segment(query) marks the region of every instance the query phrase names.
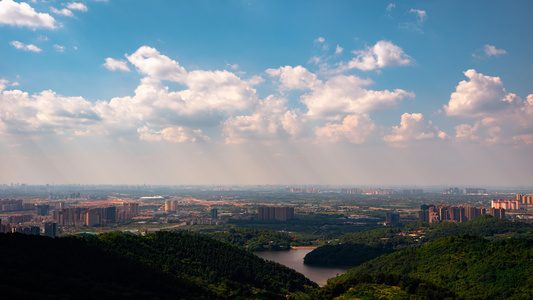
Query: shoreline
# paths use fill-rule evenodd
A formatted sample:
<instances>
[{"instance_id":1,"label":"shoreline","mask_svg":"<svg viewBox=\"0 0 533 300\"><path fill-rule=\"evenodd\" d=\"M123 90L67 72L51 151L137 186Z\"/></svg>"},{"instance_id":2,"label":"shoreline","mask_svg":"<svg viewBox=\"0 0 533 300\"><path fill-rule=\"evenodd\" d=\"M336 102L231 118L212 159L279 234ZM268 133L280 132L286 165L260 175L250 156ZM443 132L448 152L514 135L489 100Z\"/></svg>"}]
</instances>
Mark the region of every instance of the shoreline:
<instances>
[{"instance_id":1,"label":"shoreline","mask_svg":"<svg viewBox=\"0 0 533 300\"><path fill-rule=\"evenodd\" d=\"M320 246L292 246L290 247L291 251L293 249L315 249L319 247Z\"/></svg>"}]
</instances>

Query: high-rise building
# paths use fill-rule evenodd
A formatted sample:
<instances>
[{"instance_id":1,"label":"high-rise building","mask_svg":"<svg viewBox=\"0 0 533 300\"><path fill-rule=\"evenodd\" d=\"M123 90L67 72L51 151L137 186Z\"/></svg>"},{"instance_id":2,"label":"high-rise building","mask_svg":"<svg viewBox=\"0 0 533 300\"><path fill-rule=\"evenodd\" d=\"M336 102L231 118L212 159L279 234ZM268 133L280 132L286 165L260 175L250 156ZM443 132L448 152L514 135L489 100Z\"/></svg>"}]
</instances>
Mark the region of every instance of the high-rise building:
<instances>
[{"instance_id":1,"label":"high-rise building","mask_svg":"<svg viewBox=\"0 0 533 300\"><path fill-rule=\"evenodd\" d=\"M489 214L497 218L505 218L505 209L501 208L492 208L492 206L489 210Z\"/></svg>"},{"instance_id":2,"label":"high-rise building","mask_svg":"<svg viewBox=\"0 0 533 300\"><path fill-rule=\"evenodd\" d=\"M165 203L165 211L170 212L177 212L178 210L178 201L176 200L166 200Z\"/></svg>"},{"instance_id":3,"label":"high-rise building","mask_svg":"<svg viewBox=\"0 0 533 300\"><path fill-rule=\"evenodd\" d=\"M49 212L50 206L48 205L36 205L37 215L40 216L47 216Z\"/></svg>"},{"instance_id":4,"label":"high-rise building","mask_svg":"<svg viewBox=\"0 0 533 300\"><path fill-rule=\"evenodd\" d=\"M212 208L211 211L211 219L217 219L218 217L218 209L214 208Z\"/></svg>"},{"instance_id":5,"label":"high-rise building","mask_svg":"<svg viewBox=\"0 0 533 300\"><path fill-rule=\"evenodd\" d=\"M57 223L48 222L50 223L44 223L44 235L50 237L57 237Z\"/></svg>"},{"instance_id":6,"label":"high-rise building","mask_svg":"<svg viewBox=\"0 0 533 300\"><path fill-rule=\"evenodd\" d=\"M388 224L396 224L400 223L400 215L396 213L387 213L386 215L386 219L385 223Z\"/></svg>"},{"instance_id":7,"label":"high-rise building","mask_svg":"<svg viewBox=\"0 0 533 300\"><path fill-rule=\"evenodd\" d=\"M131 218L136 217L140 215L139 207L139 203L133 202L124 202L123 205L124 212L126 213L127 218Z\"/></svg>"},{"instance_id":8,"label":"high-rise building","mask_svg":"<svg viewBox=\"0 0 533 300\"><path fill-rule=\"evenodd\" d=\"M102 220L101 225L104 225L116 223L116 207L114 206L108 206L110 207L106 207L102 208L103 213L102 216Z\"/></svg>"},{"instance_id":9,"label":"high-rise building","mask_svg":"<svg viewBox=\"0 0 533 300\"><path fill-rule=\"evenodd\" d=\"M294 208L292 207L282 207L264 206L260 206L258 209L258 218L261 220L271 220L286 221L294 218Z\"/></svg>"}]
</instances>

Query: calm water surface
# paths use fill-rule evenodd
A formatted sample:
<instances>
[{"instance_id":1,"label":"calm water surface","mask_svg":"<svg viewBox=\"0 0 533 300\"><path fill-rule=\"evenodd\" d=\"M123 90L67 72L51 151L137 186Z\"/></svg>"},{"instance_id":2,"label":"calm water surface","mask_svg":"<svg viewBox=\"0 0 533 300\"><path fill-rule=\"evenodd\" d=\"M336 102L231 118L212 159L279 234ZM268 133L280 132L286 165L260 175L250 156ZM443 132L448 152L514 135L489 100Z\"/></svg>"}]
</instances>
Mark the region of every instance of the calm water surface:
<instances>
[{"instance_id":1,"label":"calm water surface","mask_svg":"<svg viewBox=\"0 0 533 300\"><path fill-rule=\"evenodd\" d=\"M322 286L326 284L327 279L346 273L348 269L321 267L313 267L304 265L303 261L306 254L312 251L314 249L291 249L293 250L279 251L274 251L254 252L254 254L264 259L274 261L293 269L301 273L311 280Z\"/></svg>"}]
</instances>

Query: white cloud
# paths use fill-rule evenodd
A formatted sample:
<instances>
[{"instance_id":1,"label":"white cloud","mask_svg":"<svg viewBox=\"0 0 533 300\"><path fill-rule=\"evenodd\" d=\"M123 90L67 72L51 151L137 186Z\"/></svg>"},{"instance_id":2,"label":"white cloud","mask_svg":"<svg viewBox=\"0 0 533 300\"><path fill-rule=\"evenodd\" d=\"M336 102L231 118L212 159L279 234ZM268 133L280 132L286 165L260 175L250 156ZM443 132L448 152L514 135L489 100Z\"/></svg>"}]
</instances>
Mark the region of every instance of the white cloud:
<instances>
[{"instance_id":1,"label":"white cloud","mask_svg":"<svg viewBox=\"0 0 533 300\"><path fill-rule=\"evenodd\" d=\"M301 97L301 102L305 104L308 108L307 116L315 117L329 117L338 118L343 115L352 114L364 114L374 111L397 107L404 97L412 98L416 94L399 89L393 91L385 90L381 91L369 90L361 88L372 83L370 79L364 79L354 76L349 76L339 75L330 79L325 83L317 86L312 93Z\"/></svg>"},{"instance_id":2,"label":"white cloud","mask_svg":"<svg viewBox=\"0 0 533 300\"><path fill-rule=\"evenodd\" d=\"M336 47L335 54L337 55L342 53L344 49L338 45Z\"/></svg>"},{"instance_id":3,"label":"white cloud","mask_svg":"<svg viewBox=\"0 0 533 300\"><path fill-rule=\"evenodd\" d=\"M314 42L317 43L324 43L325 41L326 40L322 37L318 37Z\"/></svg>"},{"instance_id":4,"label":"white cloud","mask_svg":"<svg viewBox=\"0 0 533 300\"><path fill-rule=\"evenodd\" d=\"M65 47L60 45L54 44L54 49L55 47L56 51L60 52L64 52L65 48Z\"/></svg>"},{"instance_id":5,"label":"white cloud","mask_svg":"<svg viewBox=\"0 0 533 300\"><path fill-rule=\"evenodd\" d=\"M134 97L113 98L108 104L103 103L101 107L102 111L109 115L111 119L122 120L127 124L140 124L144 122L148 122L162 128L172 126L208 125L213 126L217 125L230 115L236 112L250 109L258 100L253 85L262 81L262 77L256 76L248 80L243 80L233 73L226 71L209 71L197 70L188 72L175 61L166 56L162 55L154 48L143 46L134 53L126 56L139 72L148 76L142 79L140 85L136 88ZM182 83L186 88L176 91L171 91L161 83L161 79Z\"/></svg>"},{"instance_id":6,"label":"white cloud","mask_svg":"<svg viewBox=\"0 0 533 300\"><path fill-rule=\"evenodd\" d=\"M507 53L506 51L502 49L498 49L494 46L490 45L484 45L484 51L485 53L488 57L493 56L497 56L502 55Z\"/></svg>"},{"instance_id":7,"label":"white cloud","mask_svg":"<svg viewBox=\"0 0 533 300\"><path fill-rule=\"evenodd\" d=\"M301 136L304 132L304 126L302 118L298 110L288 110L286 106L287 99L278 98L271 95L260 102L252 115L238 116L226 120L223 125L223 131L226 137L226 143L241 143L252 140L275 140L289 138L289 137L296 138Z\"/></svg>"},{"instance_id":8,"label":"white cloud","mask_svg":"<svg viewBox=\"0 0 533 300\"><path fill-rule=\"evenodd\" d=\"M191 129L186 127L178 126L173 126L164 128L158 131L151 129L146 126L143 126L137 130L140 140L148 141L153 142L157 142L164 141L176 143L193 142L209 142L210 138L202 134L202 131L199 129Z\"/></svg>"},{"instance_id":9,"label":"white cloud","mask_svg":"<svg viewBox=\"0 0 533 300\"><path fill-rule=\"evenodd\" d=\"M308 63L312 63L317 65L321 62L321 58L317 56L314 56L310 58L308 62Z\"/></svg>"},{"instance_id":10,"label":"white cloud","mask_svg":"<svg viewBox=\"0 0 533 300\"><path fill-rule=\"evenodd\" d=\"M56 28L56 21L53 17L48 14L44 13L37 13L31 6L24 2L20 3L15 2L12 0L4 0L0 2L0 24L14 25L19 26L26 26L32 28L44 27L47 28Z\"/></svg>"},{"instance_id":11,"label":"white cloud","mask_svg":"<svg viewBox=\"0 0 533 300\"><path fill-rule=\"evenodd\" d=\"M180 141L184 139L191 141L207 140L200 132L188 128L211 127L218 126L234 114L243 111L247 111L255 106L258 101L256 93L252 86L264 80L258 75L247 80L243 80L233 73L226 71L208 71L198 70L187 72L179 64L151 48L143 47L127 58L143 73L150 76L143 78L132 97L119 97L106 101L100 100L93 103L78 97L63 97L52 91L45 91L31 96L19 90L6 91L7 81L0 83L0 131L13 134L26 133L30 135L51 134L77 135L82 134L116 135L133 137L142 134L144 139L172 141ZM185 86L182 90L172 91L161 83L162 79L176 80ZM114 64L108 60L108 67L120 68L120 64ZM290 113L282 122L290 124ZM146 126L150 130L142 129Z\"/></svg>"},{"instance_id":12,"label":"white cloud","mask_svg":"<svg viewBox=\"0 0 533 300\"><path fill-rule=\"evenodd\" d=\"M119 70L127 72L130 72L130 70L128 66L127 65L127 61L121 60L116 60L112 58L109 57L105 59L105 63L102 65L109 70L114 71Z\"/></svg>"},{"instance_id":13,"label":"white cloud","mask_svg":"<svg viewBox=\"0 0 533 300\"><path fill-rule=\"evenodd\" d=\"M479 140L479 136L476 134L479 128L479 124L477 121L473 126L469 124L462 124L458 125L455 127L456 133L456 138L460 139L475 140Z\"/></svg>"},{"instance_id":14,"label":"white cloud","mask_svg":"<svg viewBox=\"0 0 533 300\"><path fill-rule=\"evenodd\" d=\"M423 114L417 113L410 114L405 112L401 117L401 121L400 126L393 126L392 129L391 135L384 136L383 140L388 143L399 146L407 142L414 141L440 139L444 139L448 138L447 134L441 131L429 121L424 120Z\"/></svg>"},{"instance_id":15,"label":"white cloud","mask_svg":"<svg viewBox=\"0 0 533 300\"><path fill-rule=\"evenodd\" d=\"M10 44L17 49L34 52L40 52L43 50L32 44L24 44L18 41L11 41Z\"/></svg>"},{"instance_id":16,"label":"white cloud","mask_svg":"<svg viewBox=\"0 0 533 300\"><path fill-rule=\"evenodd\" d=\"M396 7L396 4L395 3L392 3L388 4L388 5L386 9L386 10L389 14L392 10L392 9Z\"/></svg>"},{"instance_id":17,"label":"white cloud","mask_svg":"<svg viewBox=\"0 0 533 300\"><path fill-rule=\"evenodd\" d=\"M410 13L413 13L417 15L418 19L418 23L422 23L423 22L427 19L427 15L426 11L422 10L414 9L410 9Z\"/></svg>"},{"instance_id":18,"label":"white cloud","mask_svg":"<svg viewBox=\"0 0 533 300\"><path fill-rule=\"evenodd\" d=\"M340 64L338 72L342 72L349 69L357 69L365 71L380 69L385 67L402 66L413 64L413 59L405 53L399 46L395 45L389 41L382 40L377 42L374 46L368 47L364 50L354 51L353 53L357 55L356 57L347 63Z\"/></svg>"},{"instance_id":19,"label":"white cloud","mask_svg":"<svg viewBox=\"0 0 533 300\"><path fill-rule=\"evenodd\" d=\"M444 106L447 115L452 116L459 116L470 117L483 116L507 110L517 106L521 101L519 97L512 93L507 93L500 78L488 76L478 73L473 68L464 72L465 76L468 77L469 81L464 80L459 83L454 93L452 93L448 104Z\"/></svg>"},{"instance_id":20,"label":"white cloud","mask_svg":"<svg viewBox=\"0 0 533 300\"><path fill-rule=\"evenodd\" d=\"M184 82L186 78L186 72L184 68L179 65L179 63L164 55L162 55L154 48L146 46L141 46L137 51L130 55L125 57L138 69L136 70L141 73L157 79L174 81L177 82Z\"/></svg>"},{"instance_id":21,"label":"white cloud","mask_svg":"<svg viewBox=\"0 0 533 300\"><path fill-rule=\"evenodd\" d=\"M321 127L316 127L315 132L316 136L319 141L334 142L340 142L347 141L356 144L362 144L372 135L376 128L376 126L367 114L361 115L347 115L340 124L328 123Z\"/></svg>"},{"instance_id":22,"label":"white cloud","mask_svg":"<svg viewBox=\"0 0 533 300\"><path fill-rule=\"evenodd\" d=\"M74 15L71 10L70 10L66 8L60 9L56 9L55 7L51 7L50 10L52 13L56 14L70 17L74 17Z\"/></svg>"},{"instance_id":23,"label":"white cloud","mask_svg":"<svg viewBox=\"0 0 533 300\"><path fill-rule=\"evenodd\" d=\"M475 58L477 58L482 59L492 57L497 57L501 55L507 54L507 51L502 49L497 49L495 46L486 44L487 45L484 45L482 49L479 49L474 53L471 55Z\"/></svg>"},{"instance_id":24,"label":"white cloud","mask_svg":"<svg viewBox=\"0 0 533 300\"><path fill-rule=\"evenodd\" d=\"M312 89L323 82L319 81L316 75L310 72L305 68L301 66L291 67L293 66L286 66L275 69L267 69L266 73L273 77L279 77L282 89L292 90L299 89L301 90Z\"/></svg>"},{"instance_id":25,"label":"white cloud","mask_svg":"<svg viewBox=\"0 0 533 300\"><path fill-rule=\"evenodd\" d=\"M81 11L84 12L88 11L88 8L83 3L77 2L71 2L66 5L68 9Z\"/></svg>"},{"instance_id":26,"label":"white cloud","mask_svg":"<svg viewBox=\"0 0 533 300\"><path fill-rule=\"evenodd\" d=\"M64 97L49 90L31 96L27 93L19 90L4 90L5 87L0 86L0 124L3 124L3 131L7 133L16 134L22 133L27 134L63 134L77 130L84 130L88 125L95 124L100 118L95 111L92 104L81 97Z\"/></svg>"}]
</instances>

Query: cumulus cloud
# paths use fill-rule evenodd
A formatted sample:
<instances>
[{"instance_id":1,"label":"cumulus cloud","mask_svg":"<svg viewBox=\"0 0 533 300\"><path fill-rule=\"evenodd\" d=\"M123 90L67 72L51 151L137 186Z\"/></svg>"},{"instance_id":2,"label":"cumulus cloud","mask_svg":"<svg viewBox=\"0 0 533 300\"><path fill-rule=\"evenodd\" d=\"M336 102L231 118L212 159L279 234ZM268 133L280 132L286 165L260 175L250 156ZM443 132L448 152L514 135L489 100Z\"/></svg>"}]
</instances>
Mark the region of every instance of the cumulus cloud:
<instances>
[{"instance_id":1,"label":"cumulus cloud","mask_svg":"<svg viewBox=\"0 0 533 300\"><path fill-rule=\"evenodd\" d=\"M201 126L218 126L236 113L248 111L257 105L258 99L253 85L262 81L261 77L255 76L245 81L233 73L226 71L211 71L197 70L188 72L175 61L161 54L153 48L141 47L135 53L126 56L141 74L146 75L134 92L133 96L114 98L108 101L101 100L94 102L90 102L80 97L67 97L59 95L52 91L45 91L33 95L17 90L6 90L8 82L4 80L0 83L0 132L11 134L24 133L30 135L54 134L75 135L94 133L102 135L139 136L144 140L181 142L185 141L196 142L210 140L197 129ZM285 111L281 126L292 132L296 132L295 128L289 128L297 117ZM123 69L126 62L108 59L104 65L108 68ZM162 80L171 80L182 84L183 88L172 92L167 86L163 85Z\"/></svg>"},{"instance_id":2,"label":"cumulus cloud","mask_svg":"<svg viewBox=\"0 0 533 300\"><path fill-rule=\"evenodd\" d=\"M65 47L60 45L54 44L54 49L55 47L56 51L60 52L64 52L65 48Z\"/></svg>"},{"instance_id":3,"label":"cumulus cloud","mask_svg":"<svg viewBox=\"0 0 533 300\"><path fill-rule=\"evenodd\" d=\"M290 137L296 138L302 136L304 130L304 126L300 112L296 110L288 110L286 106L287 99L279 98L271 95L260 102L252 115L236 116L225 121L223 125L223 131L226 137L226 143L241 143L251 140L264 140L268 141L272 140L283 139Z\"/></svg>"},{"instance_id":4,"label":"cumulus cloud","mask_svg":"<svg viewBox=\"0 0 533 300\"><path fill-rule=\"evenodd\" d=\"M387 7L386 6L386 10L389 14L396 6L396 4L394 3L389 3Z\"/></svg>"},{"instance_id":5,"label":"cumulus cloud","mask_svg":"<svg viewBox=\"0 0 533 300\"><path fill-rule=\"evenodd\" d=\"M488 76L478 73L474 70L469 70L464 73L470 80L461 81L457 87L455 92L451 94L449 104L444 106L447 115L451 116L471 118L476 119L473 125L467 123L456 126L456 139L461 140L477 141L484 144L507 143L513 143L522 146L530 145L527 137L533 133L533 95L528 95L525 102L515 94L506 91L500 78Z\"/></svg>"},{"instance_id":6,"label":"cumulus cloud","mask_svg":"<svg viewBox=\"0 0 533 300\"><path fill-rule=\"evenodd\" d=\"M166 56L161 54L154 48L143 46L130 55L126 55L126 58L137 68L138 72L153 78L161 79L178 82L184 82L186 78L187 73L184 68L180 66L178 62L173 60Z\"/></svg>"},{"instance_id":7,"label":"cumulus cloud","mask_svg":"<svg viewBox=\"0 0 533 300\"><path fill-rule=\"evenodd\" d=\"M318 37L314 42L317 43L324 43L325 41L326 40L322 37Z\"/></svg>"},{"instance_id":8,"label":"cumulus cloud","mask_svg":"<svg viewBox=\"0 0 533 300\"><path fill-rule=\"evenodd\" d=\"M403 49L389 41L380 40L373 47L368 47L364 50L354 51L352 52L357 56L347 63L343 63L339 65L339 73L350 69L357 69L367 71L388 67L401 66L406 66L412 64L413 60L411 57L404 53Z\"/></svg>"},{"instance_id":9,"label":"cumulus cloud","mask_svg":"<svg viewBox=\"0 0 533 300\"><path fill-rule=\"evenodd\" d=\"M70 17L74 17L74 15L71 10L67 9L68 8L58 9L54 7L51 7L50 10L52 13L56 14Z\"/></svg>"},{"instance_id":10,"label":"cumulus cloud","mask_svg":"<svg viewBox=\"0 0 533 300\"><path fill-rule=\"evenodd\" d=\"M127 65L127 61L121 60L117 60L109 57L105 59L105 63L102 65L106 68L111 71L122 70L120 71L130 72L130 70L128 66Z\"/></svg>"},{"instance_id":11,"label":"cumulus cloud","mask_svg":"<svg viewBox=\"0 0 533 300\"><path fill-rule=\"evenodd\" d=\"M401 121L400 126L393 126L391 132L393 134L384 136L383 140L388 143L395 145L400 145L403 143L411 141L431 140L438 139L444 139L448 138L447 134L440 130L429 121L424 120L423 114L419 113L404 113L401 117Z\"/></svg>"},{"instance_id":12,"label":"cumulus cloud","mask_svg":"<svg viewBox=\"0 0 533 300\"><path fill-rule=\"evenodd\" d=\"M482 49L479 49L474 53L471 55L475 58L481 58L497 57L501 55L507 54L507 51L502 49L497 49L495 46L486 44L487 45L484 45Z\"/></svg>"},{"instance_id":13,"label":"cumulus cloud","mask_svg":"<svg viewBox=\"0 0 533 300\"><path fill-rule=\"evenodd\" d=\"M160 130L153 130L146 126L143 126L137 130L139 135L139 139L144 141L157 142L164 141L176 143L195 142L210 141L210 138L202 134L202 131L199 129L191 129L186 127L178 126L173 126L164 128Z\"/></svg>"},{"instance_id":14,"label":"cumulus cloud","mask_svg":"<svg viewBox=\"0 0 533 300\"><path fill-rule=\"evenodd\" d=\"M371 79L364 79L354 76L339 75L329 79L326 83L316 86L312 92L301 97L301 102L305 104L308 108L307 115L315 118L328 117L338 118L343 115L354 114L362 114L395 107L405 98L413 98L415 95L411 92L407 92L401 89L377 91L364 89L363 87L372 83Z\"/></svg>"},{"instance_id":15,"label":"cumulus cloud","mask_svg":"<svg viewBox=\"0 0 533 300\"><path fill-rule=\"evenodd\" d=\"M293 66L285 66L277 69L267 69L266 73L273 77L280 77L281 89L294 90L301 90L312 89L323 82L319 81L316 75L310 72L305 68L301 66L291 67Z\"/></svg>"},{"instance_id":16,"label":"cumulus cloud","mask_svg":"<svg viewBox=\"0 0 533 300\"><path fill-rule=\"evenodd\" d=\"M27 45L18 41L11 41L10 44L17 49L27 51L36 52L40 52L43 50L38 47L32 44L27 44Z\"/></svg>"},{"instance_id":17,"label":"cumulus cloud","mask_svg":"<svg viewBox=\"0 0 533 300\"><path fill-rule=\"evenodd\" d=\"M48 90L30 96L28 93L17 90L5 90L5 85L0 86L0 122L3 126L3 131L7 133L16 134L24 133L25 134L64 134L68 132L72 133L76 130L85 130L86 126L97 123L100 119L94 108L93 104L80 97L66 97L59 95L52 91Z\"/></svg>"},{"instance_id":18,"label":"cumulus cloud","mask_svg":"<svg viewBox=\"0 0 533 300\"><path fill-rule=\"evenodd\" d=\"M500 112L510 109L519 105L521 101L519 97L512 93L507 93L500 78L488 76L478 73L473 68L464 72L469 81L464 80L459 83L454 93L452 93L448 104L444 106L447 115L452 116L457 116L472 117L488 115L493 113Z\"/></svg>"},{"instance_id":19,"label":"cumulus cloud","mask_svg":"<svg viewBox=\"0 0 533 300\"><path fill-rule=\"evenodd\" d=\"M376 126L367 114L361 115L347 115L340 124L330 123L325 124L325 126L316 128L315 131L316 136L319 141L334 142L340 142L347 141L356 144L364 143L367 139L376 130Z\"/></svg>"},{"instance_id":20,"label":"cumulus cloud","mask_svg":"<svg viewBox=\"0 0 533 300\"><path fill-rule=\"evenodd\" d=\"M335 54L337 55L342 53L344 49L340 46L338 44L336 47Z\"/></svg>"},{"instance_id":21,"label":"cumulus cloud","mask_svg":"<svg viewBox=\"0 0 533 300\"><path fill-rule=\"evenodd\" d=\"M479 123L475 122L477 123L473 125L467 124L462 124L455 126L456 134L456 138L460 139L475 140L479 140L479 136L476 134L478 129L479 129Z\"/></svg>"},{"instance_id":22,"label":"cumulus cloud","mask_svg":"<svg viewBox=\"0 0 533 300\"><path fill-rule=\"evenodd\" d=\"M18 26L24 26L32 28L37 28L42 27L51 29L56 28L56 21L51 15L44 13L38 13L28 4L23 2L21 3L14 2L13 0L4 0L0 2L0 24L4 24Z\"/></svg>"},{"instance_id":23,"label":"cumulus cloud","mask_svg":"<svg viewBox=\"0 0 533 300\"><path fill-rule=\"evenodd\" d=\"M77 2L71 2L67 4L66 3L67 8L71 10L76 10L84 12L88 11L88 8L83 3Z\"/></svg>"}]
</instances>

